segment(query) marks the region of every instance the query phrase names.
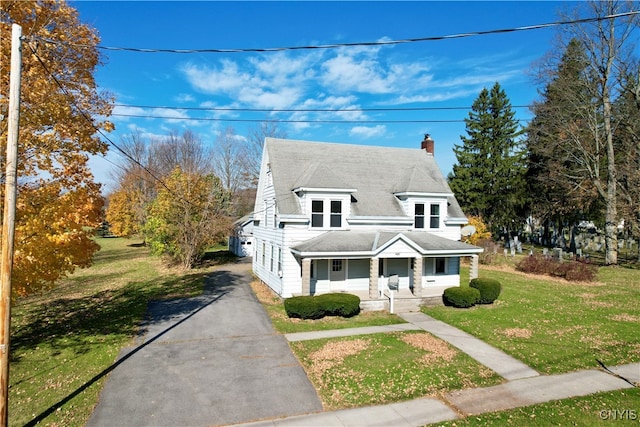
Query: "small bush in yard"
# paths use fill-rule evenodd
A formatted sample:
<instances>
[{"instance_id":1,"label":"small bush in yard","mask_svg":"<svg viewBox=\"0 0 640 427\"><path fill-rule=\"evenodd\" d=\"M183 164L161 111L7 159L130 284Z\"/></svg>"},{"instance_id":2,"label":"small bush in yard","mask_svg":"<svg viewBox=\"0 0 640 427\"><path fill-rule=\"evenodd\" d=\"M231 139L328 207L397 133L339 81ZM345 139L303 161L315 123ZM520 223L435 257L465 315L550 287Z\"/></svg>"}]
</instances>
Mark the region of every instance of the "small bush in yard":
<instances>
[{"instance_id":1,"label":"small bush in yard","mask_svg":"<svg viewBox=\"0 0 640 427\"><path fill-rule=\"evenodd\" d=\"M313 319L319 319L328 316L352 317L358 314L360 310L360 298L355 295L340 293L330 293L316 296L299 296L285 299L284 304L285 311L290 318Z\"/></svg>"},{"instance_id":2,"label":"small bush in yard","mask_svg":"<svg viewBox=\"0 0 640 427\"><path fill-rule=\"evenodd\" d=\"M498 281L493 279L478 278L471 280L470 287L476 289L480 292L480 296L477 302L480 304L491 304L497 299L500 294L501 290L501 283Z\"/></svg>"},{"instance_id":3,"label":"small bush in yard","mask_svg":"<svg viewBox=\"0 0 640 427\"><path fill-rule=\"evenodd\" d=\"M325 316L324 312L318 303L318 301L312 296L298 296L290 298L284 300L284 307L287 314L290 318L311 319L319 319Z\"/></svg>"},{"instance_id":4,"label":"small bush in yard","mask_svg":"<svg viewBox=\"0 0 640 427\"><path fill-rule=\"evenodd\" d=\"M445 289L443 296L444 305L462 308L473 307L480 297L480 291L477 289L469 287L452 287Z\"/></svg>"},{"instance_id":5,"label":"small bush in yard","mask_svg":"<svg viewBox=\"0 0 640 427\"><path fill-rule=\"evenodd\" d=\"M537 274L544 274L564 278L570 281L593 281L597 274L597 267L582 261L566 261L560 262L552 258L536 255L538 256L530 256L523 259L516 265L516 269L523 272Z\"/></svg>"},{"instance_id":6,"label":"small bush in yard","mask_svg":"<svg viewBox=\"0 0 640 427\"><path fill-rule=\"evenodd\" d=\"M352 317L356 315L360 312L360 298L356 295L344 293L330 293L328 294L323 294L316 297L321 308L325 311L325 315L328 316Z\"/></svg>"}]
</instances>

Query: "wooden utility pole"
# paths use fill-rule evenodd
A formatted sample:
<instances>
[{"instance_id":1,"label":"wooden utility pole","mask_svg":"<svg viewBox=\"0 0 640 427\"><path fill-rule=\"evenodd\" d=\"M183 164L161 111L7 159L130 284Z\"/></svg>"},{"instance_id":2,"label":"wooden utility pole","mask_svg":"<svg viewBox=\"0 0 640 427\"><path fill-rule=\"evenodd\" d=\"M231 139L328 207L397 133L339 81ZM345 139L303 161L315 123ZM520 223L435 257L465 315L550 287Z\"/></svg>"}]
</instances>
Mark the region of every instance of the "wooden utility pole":
<instances>
[{"instance_id":1,"label":"wooden utility pole","mask_svg":"<svg viewBox=\"0 0 640 427\"><path fill-rule=\"evenodd\" d=\"M2 230L2 251L0 269L0 394L0 426L8 426L8 421L9 346L10 342L11 292L11 276L13 263L16 203L17 193L17 171L20 95L22 48L21 44L22 30L20 25L12 24L12 42L9 95L8 128L6 163L4 208Z\"/></svg>"}]
</instances>

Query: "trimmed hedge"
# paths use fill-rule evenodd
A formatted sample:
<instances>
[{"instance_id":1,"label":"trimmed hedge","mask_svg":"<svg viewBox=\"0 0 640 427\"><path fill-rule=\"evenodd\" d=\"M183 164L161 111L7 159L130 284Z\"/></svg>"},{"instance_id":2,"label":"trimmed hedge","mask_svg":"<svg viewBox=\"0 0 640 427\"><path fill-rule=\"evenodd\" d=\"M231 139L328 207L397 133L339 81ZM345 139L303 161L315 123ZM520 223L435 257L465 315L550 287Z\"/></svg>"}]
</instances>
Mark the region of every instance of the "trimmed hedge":
<instances>
[{"instance_id":1,"label":"trimmed hedge","mask_svg":"<svg viewBox=\"0 0 640 427\"><path fill-rule=\"evenodd\" d=\"M328 316L352 317L356 315L360 312L360 298L356 295L344 293L329 293L316 296L316 298L321 308L325 311L325 315Z\"/></svg>"},{"instance_id":2,"label":"trimmed hedge","mask_svg":"<svg viewBox=\"0 0 640 427\"><path fill-rule=\"evenodd\" d=\"M469 287L452 287L444 290L443 297L444 304L448 306L452 306L460 308L468 308L474 306L480 297L480 291L477 289Z\"/></svg>"},{"instance_id":3,"label":"trimmed hedge","mask_svg":"<svg viewBox=\"0 0 640 427\"><path fill-rule=\"evenodd\" d=\"M498 281L493 279L477 278L472 280L471 281L469 287L477 289L481 293L477 303L482 304L491 304L497 299L501 292L501 283Z\"/></svg>"},{"instance_id":4,"label":"trimmed hedge","mask_svg":"<svg viewBox=\"0 0 640 427\"><path fill-rule=\"evenodd\" d=\"M284 300L284 307L287 314L290 318L311 319L319 319L328 316L352 317L356 315L360 312L360 298L355 295L343 293L331 293L315 296L300 296L289 298Z\"/></svg>"},{"instance_id":5,"label":"trimmed hedge","mask_svg":"<svg viewBox=\"0 0 640 427\"><path fill-rule=\"evenodd\" d=\"M319 319L325 316L324 312L320 307L317 300L311 296L298 296L290 298L284 300L284 307L287 314L290 318L311 319Z\"/></svg>"}]
</instances>

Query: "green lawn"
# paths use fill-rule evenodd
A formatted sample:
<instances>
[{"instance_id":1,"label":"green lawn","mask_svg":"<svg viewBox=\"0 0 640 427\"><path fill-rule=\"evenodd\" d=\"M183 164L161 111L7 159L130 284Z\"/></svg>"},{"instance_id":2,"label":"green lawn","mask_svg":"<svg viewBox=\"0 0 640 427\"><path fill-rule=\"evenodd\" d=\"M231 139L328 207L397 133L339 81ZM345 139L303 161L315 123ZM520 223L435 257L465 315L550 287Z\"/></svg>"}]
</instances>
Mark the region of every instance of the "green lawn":
<instances>
[{"instance_id":1,"label":"green lawn","mask_svg":"<svg viewBox=\"0 0 640 427\"><path fill-rule=\"evenodd\" d=\"M454 390L487 386L501 383L503 379L489 369L484 367L446 343L425 332L412 331L367 335L336 339L328 339L294 342L290 345L317 389L326 410L383 404L411 399L429 395L436 395Z\"/></svg>"},{"instance_id":2,"label":"green lawn","mask_svg":"<svg viewBox=\"0 0 640 427\"><path fill-rule=\"evenodd\" d=\"M186 274L164 268L159 259L150 257L139 241L114 238L98 238L102 250L97 253L93 267L78 271L51 290L42 295L19 299L13 304L12 313L9 407L9 422L11 426L20 426L40 421L42 425L61 426L84 426L97 400L106 373L122 347L130 344L145 313L148 301L155 299L193 296L202 293L204 277L210 268Z\"/></svg>"},{"instance_id":3,"label":"green lawn","mask_svg":"<svg viewBox=\"0 0 640 427\"><path fill-rule=\"evenodd\" d=\"M477 415L449 422L433 424L433 426L452 427L513 426L517 427L526 426L530 427L567 426L595 427L604 425L621 426L638 426L640 422L640 388L622 390L596 394L588 396L566 399L504 411Z\"/></svg>"},{"instance_id":4,"label":"green lawn","mask_svg":"<svg viewBox=\"0 0 640 427\"><path fill-rule=\"evenodd\" d=\"M503 292L495 304L464 309L445 307L428 307L424 312L466 331L505 351L545 375L599 367L597 359L608 365L640 362L640 271L626 268L601 268L596 283L575 283L521 274L513 271L514 260L502 257L496 268L481 266L480 277L497 278L503 285ZM468 357L428 334L419 332L405 332L290 343L292 348L316 387L327 409L372 405L444 393L451 390L494 384L502 380ZM445 425L566 425L576 420L577 425L599 425L604 421L598 417L600 409L640 410L639 392L635 389L555 402L459 420ZM270 315L277 329L283 333L349 327L398 321L397 317L382 313L364 313L351 319L328 318L317 320L287 319L281 300L255 282L254 289ZM421 336L429 345L416 348L404 341L408 336ZM456 355L447 360L436 356L446 348ZM461 270L462 283L468 282L468 267Z\"/></svg>"},{"instance_id":5,"label":"green lawn","mask_svg":"<svg viewBox=\"0 0 640 427\"><path fill-rule=\"evenodd\" d=\"M205 276L228 258L224 253L211 254L201 268L187 273L167 269L135 240L106 238L97 240L102 247L92 267L78 271L55 288L41 295L20 299L13 303L12 318L9 406L11 425L84 426L90 415L105 379L120 349L132 343L149 300L201 294ZM442 307L425 309L427 313L469 332L504 350L543 373L555 373L597 367L596 358L608 365L639 362L640 356L640 269L602 268L596 284L572 284L527 276L507 271L513 261L502 261L503 272L481 268L481 276L497 278L503 283L503 293L495 304L464 310ZM490 385L502 381L494 374L441 341L424 332L404 332L294 343L292 347L316 385L328 409L395 401L462 388ZM459 421L455 425L531 424L526 417L535 414L556 424L575 418L587 426L598 409L640 409L637 389L558 402ZM270 315L276 328L282 333L400 323L403 319L386 313L363 313L351 319L332 318L310 321L287 318L281 301L255 282L254 289Z\"/></svg>"},{"instance_id":6,"label":"green lawn","mask_svg":"<svg viewBox=\"0 0 640 427\"><path fill-rule=\"evenodd\" d=\"M600 269L597 283L576 283L534 277L506 271L497 271L481 268L480 276L499 280L503 286L502 294L492 306L476 306L470 309L457 309L449 307L435 307L422 309L425 313L463 330L510 354L543 374L551 374L598 367L597 359L608 365L617 365L640 361L640 270L607 267Z\"/></svg>"}]
</instances>

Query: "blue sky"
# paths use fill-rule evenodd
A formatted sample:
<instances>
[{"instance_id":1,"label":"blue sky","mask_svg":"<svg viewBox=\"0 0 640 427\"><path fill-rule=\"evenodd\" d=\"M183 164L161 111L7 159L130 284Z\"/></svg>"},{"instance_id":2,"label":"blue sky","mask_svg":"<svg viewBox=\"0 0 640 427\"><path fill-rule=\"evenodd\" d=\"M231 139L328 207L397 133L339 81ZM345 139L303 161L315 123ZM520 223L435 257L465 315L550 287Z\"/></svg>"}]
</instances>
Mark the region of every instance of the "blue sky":
<instances>
[{"instance_id":1,"label":"blue sky","mask_svg":"<svg viewBox=\"0 0 640 427\"><path fill-rule=\"evenodd\" d=\"M533 64L547 53L558 30L553 28L445 40L381 46L365 46L258 53L197 53L189 54L104 51L106 62L95 75L100 88L114 94L117 103L112 120L117 128L109 137L117 144L123 135L136 131L148 136L189 129L197 133L206 144L214 145L217 134L230 126L243 138L256 123L243 120L283 120L280 126L293 139L416 148L426 132L436 141L436 161L446 175L456 160L452 149L466 133L463 121L479 92L499 81L514 106L529 106L537 97L537 87L531 72ZM81 21L96 28L104 46L161 49L206 49L271 48L394 40L430 37L533 25L557 21L559 11L578 5L574 2L483 2L417 2L243 2L83 1L70 3L79 10ZM109 187L112 164L98 159L91 161L96 179ZM303 110L353 110L371 108L411 108L428 107L427 111L376 111L272 112L276 109ZM195 107L269 110L259 112L186 109ZM523 125L531 116L528 108L514 108ZM318 120L348 120L356 123L313 123ZM393 120L424 120L428 123L388 123ZM119 116L127 114L166 117L162 119ZM181 109L165 110L138 106L173 106ZM120 159L113 149L107 157L114 163Z\"/></svg>"}]
</instances>

